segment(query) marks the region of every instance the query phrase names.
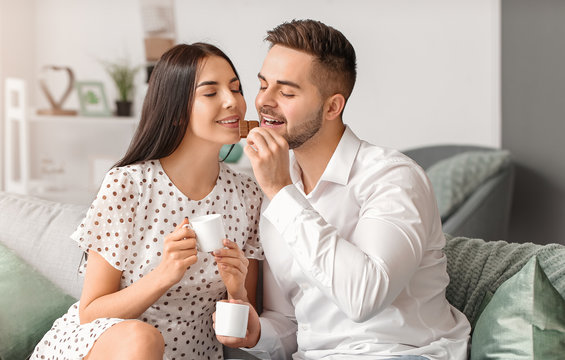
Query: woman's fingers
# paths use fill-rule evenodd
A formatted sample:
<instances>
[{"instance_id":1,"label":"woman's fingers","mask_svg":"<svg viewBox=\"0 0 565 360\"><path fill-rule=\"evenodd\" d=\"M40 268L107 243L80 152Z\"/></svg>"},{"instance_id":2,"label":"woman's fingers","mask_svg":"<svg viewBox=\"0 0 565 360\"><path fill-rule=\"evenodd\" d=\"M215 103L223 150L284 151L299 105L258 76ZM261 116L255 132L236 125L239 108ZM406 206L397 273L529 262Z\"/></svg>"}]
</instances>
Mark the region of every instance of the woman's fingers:
<instances>
[{"instance_id":1,"label":"woman's fingers","mask_svg":"<svg viewBox=\"0 0 565 360\"><path fill-rule=\"evenodd\" d=\"M184 238L186 239L181 239L168 243L166 247L168 251L178 251L183 250L196 249L196 245L197 243L195 238Z\"/></svg>"},{"instance_id":2,"label":"woman's fingers","mask_svg":"<svg viewBox=\"0 0 565 360\"><path fill-rule=\"evenodd\" d=\"M238 278L245 277L246 275L246 273L241 272L240 269L229 266L221 266L220 271L223 275L224 276L226 276L228 274L234 277L234 278Z\"/></svg>"},{"instance_id":3,"label":"woman's fingers","mask_svg":"<svg viewBox=\"0 0 565 360\"><path fill-rule=\"evenodd\" d=\"M245 270L246 270L249 263L248 259L244 255L236 243L229 240L225 238L224 244L227 248L217 250L213 252L216 262L220 265L237 268L239 272L245 274Z\"/></svg>"},{"instance_id":4,"label":"woman's fingers","mask_svg":"<svg viewBox=\"0 0 565 360\"><path fill-rule=\"evenodd\" d=\"M192 229L184 227L180 227L182 228L177 229L165 237L165 241L173 242L176 241L188 238L194 238L196 237L195 233Z\"/></svg>"},{"instance_id":5,"label":"woman's fingers","mask_svg":"<svg viewBox=\"0 0 565 360\"><path fill-rule=\"evenodd\" d=\"M243 252L240 250L238 245L234 242L228 239L223 239L223 245L227 248L218 249L214 251L213 250L213 255L217 257L222 257L227 256L234 257L238 257L243 255Z\"/></svg>"},{"instance_id":6,"label":"woman's fingers","mask_svg":"<svg viewBox=\"0 0 565 360\"><path fill-rule=\"evenodd\" d=\"M196 249L190 249L188 250L181 250L171 253L171 257L174 259L182 259L187 258L191 256L197 255L197 253Z\"/></svg>"},{"instance_id":7,"label":"woman's fingers","mask_svg":"<svg viewBox=\"0 0 565 360\"><path fill-rule=\"evenodd\" d=\"M177 225L173 231L171 232L174 232L178 230L189 223L189 221L187 217L185 217L181 223Z\"/></svg>"},{"instance_id":8,"label":"woman's fingers","mask_svg":"<svg viewBox=\"0 0 565 360\"><path fill-rule=\"evenodd\" d=\"M216 262L220 265L237 268L237 269L243 273L244 271L247 267L242 260L238 258L234 258L224 257L220 259L216 258Z\"/></svg>"}]
</instances>

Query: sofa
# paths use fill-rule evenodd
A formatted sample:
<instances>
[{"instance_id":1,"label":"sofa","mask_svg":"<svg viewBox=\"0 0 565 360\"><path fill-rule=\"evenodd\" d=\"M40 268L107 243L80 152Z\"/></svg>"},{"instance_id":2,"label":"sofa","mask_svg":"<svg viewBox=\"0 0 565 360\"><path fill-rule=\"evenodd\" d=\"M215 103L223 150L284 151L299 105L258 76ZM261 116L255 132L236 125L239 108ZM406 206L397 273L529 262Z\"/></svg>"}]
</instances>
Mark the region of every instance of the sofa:
<instances>
[{"instance_id":1,"label":"sofa","mask_svg":"<svg viewBox=\"0 0 565 360\"><path fill-rule=\"evenodd\" d=\"M514 185L514 166L509 152L489 147L470 145L452 145L445 144L419 147L403 151L403 153L416 161L421 167L425 169L434 187L442 213L443 231L452 235L479 238L490 241L508 238L508 230Z\"/></svg>"},{"instance_id":2,"label":"sofa","mask_svg":"<svg viewBox=\"0 0 565 360\"><path fill-rule=\"evenodd\" d=\"M543 359L562 358L565 351L565 246L557 245L517 244L501 241L447 235L446 253L451 281L446 292L449 301L467 316L473 326L473 338L470 354L470 359L495 358L486 355L494 353L504 354L500 358L537 358L529 352L545 348ZM73 205L44 200L29 196L0 192L0 360L25 359L55 319L62 315L80 295L83 280L77 273L83 254L69 237L84 216L88 206ZM240 350L225 348L226 358L254 358ZM509 351L513 353L519 350L526 355L519 357L503 356ZM543 319L542 324L534 323L537 319Z\"/></svg>"}]
</instances>

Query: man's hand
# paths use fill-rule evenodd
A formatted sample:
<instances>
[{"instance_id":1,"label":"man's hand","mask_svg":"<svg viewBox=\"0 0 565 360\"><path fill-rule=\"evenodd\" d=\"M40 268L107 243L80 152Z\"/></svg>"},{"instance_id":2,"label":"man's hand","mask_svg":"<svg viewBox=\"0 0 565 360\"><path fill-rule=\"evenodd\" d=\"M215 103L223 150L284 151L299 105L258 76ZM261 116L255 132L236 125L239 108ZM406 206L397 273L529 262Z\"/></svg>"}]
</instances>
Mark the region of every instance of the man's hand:
<instances>
[{"instance_id":1,"label":"man's hand","mask_svg":"<svg viewBox=\"0 0 565 360\"><path fill-rule=\"evenodd\" d=\"M247 137L247 144L244 149L245 153L250 159L256 179L266 196L271 199L283 188L288 185L292 184L289 169L289 149L288 144L284 138L273 131L265 128L253 128Z\"/></svg>"},{"instance_id":2,"label":"man's hand","mask_svg":"<svg viewBox=\"0 0 565 360\"><path fill-rule=\"evenodd\" d=\"M230 337L217 335L216 336L219 342L229 347L236 348L242 347L251 348L257 344L259 340L261 331L261 327L258 314L257 313L252 305L246 302L239 300L233 300L233 299L228 302L240 304L244 304L249 306L248 325L246 334L245 338ZM215 330L215 318L216 314L214 311L213 316L213 324Z\"/></svg>"}]
</instances>

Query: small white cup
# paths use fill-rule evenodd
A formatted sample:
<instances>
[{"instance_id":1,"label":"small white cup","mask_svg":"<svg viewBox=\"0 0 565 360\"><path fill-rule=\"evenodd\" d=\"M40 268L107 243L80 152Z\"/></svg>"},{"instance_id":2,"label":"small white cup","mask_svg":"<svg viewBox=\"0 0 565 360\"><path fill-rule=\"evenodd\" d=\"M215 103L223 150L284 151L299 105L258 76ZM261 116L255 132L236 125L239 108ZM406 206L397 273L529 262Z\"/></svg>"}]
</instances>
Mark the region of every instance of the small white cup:
<instances>
[{"instance_id":1,"label":"small white cup","mask_svg":"<svg viewBox=\"0 0 565 360\"><path fill-rule=\"evenodd\" d=\"M248 305L225 302L218 301L216 304L215 331L217 335L234 337L245 338L247 329L249 309Z\"/></svg>"},{"instance_id":2,"label":"small white cup","mask_svg":"<svg viewBox=\"0 0 565 360\"><path fill-rule=\"evenodd\" d=\"M189 224L184 226L193 229L196 235L197 245L197 249L202 252L211 252L224 247L223 240L225 237L223 222L220 214L212 214L210 215L206 215L191 219Z\"/></svg>"}]
</instances>

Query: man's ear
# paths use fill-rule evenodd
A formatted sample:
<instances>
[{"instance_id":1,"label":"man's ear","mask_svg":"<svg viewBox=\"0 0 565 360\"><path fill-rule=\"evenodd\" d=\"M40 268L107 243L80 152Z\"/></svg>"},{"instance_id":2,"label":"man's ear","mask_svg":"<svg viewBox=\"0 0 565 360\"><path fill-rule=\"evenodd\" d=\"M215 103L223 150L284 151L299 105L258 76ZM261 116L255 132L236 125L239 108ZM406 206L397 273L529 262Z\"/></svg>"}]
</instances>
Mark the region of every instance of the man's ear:
<instances>
[{"instance_id":1,"label":"man's ear","mask_svg":"<svg viewBox=\"0 0 565 360\"><path fill-rule=\"evenodd\" d=\"M334 94L326 99L325 106L325 115L326 119L330 120L334 120L340 118L345 105L346 100L343 95L339 94Z\"/></svg>"}]
</instances>

